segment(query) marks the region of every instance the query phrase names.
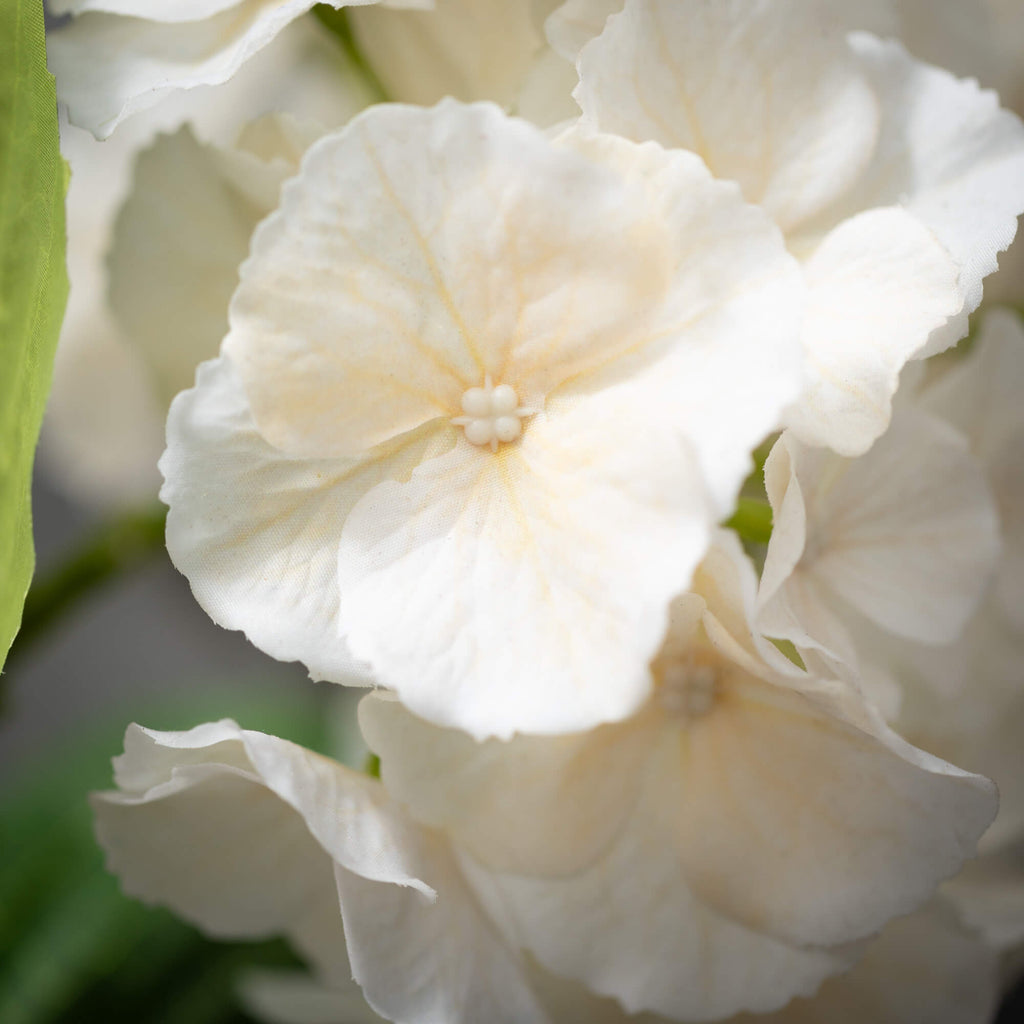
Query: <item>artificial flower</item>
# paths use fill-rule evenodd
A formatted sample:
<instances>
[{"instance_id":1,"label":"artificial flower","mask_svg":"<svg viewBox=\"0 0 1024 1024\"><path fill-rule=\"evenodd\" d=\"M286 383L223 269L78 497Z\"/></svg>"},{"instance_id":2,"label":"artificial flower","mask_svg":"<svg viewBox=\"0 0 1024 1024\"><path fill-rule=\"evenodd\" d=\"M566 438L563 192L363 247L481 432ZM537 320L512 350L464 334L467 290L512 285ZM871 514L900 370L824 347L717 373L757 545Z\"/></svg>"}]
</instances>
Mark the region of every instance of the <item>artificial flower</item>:
<instances>
[{"instance_id":1,"label":"artificial flower","mask_svg":"<svg viewBox=\"0 0 1024 1024\"><path fill-rule=\"evenodd\" d=\"M70 21L48 34L48 59L57 81L58 99L68 107L71 122L104 139L128 116L152 106L174 91L227 82L248 60L273 41L283 29L314 6L315 0L154 0L56 0L51 6L55 15L71 15ZM432 0L379 0L390 6L429 8ZM330 0L335 9L379 1L375 0Z\"/></svg>"},{"instance_id":2,"label":"artificial flower","mask_svg":"<svg viewBox=\"0 0 1024 1024\"><path fill-rule=\"evenodd\" d=\"M763 206L785 232L790 249L802 260L809 289L804 338L809 368L808 390L787 417L800 439L850 456L862 453L886 428L900 371L908 359L945 349L966 332L966 319L981 300L983 278L997 269L996 255L1011 243L1024 202L1024 126L989 93L909 57L899 45L860 33L848 34L833 5L792 0L709 3L702 0L630 0L580 52L577 97L588 123L639 141L648 139L698 152L716 176L739 181L746 198Z\"/></svg>"},{"instance_id":3,"label":"artificial flower","mask_svg":"<svg viewBox=\"0 0 1024 1024\"><path fill-rule=\"evenodd\" d=\"M315 677L343 682L363 664L422 716L484 736L577 729L629 715L650 692L648 662L662 640L668 605L704 554L714 522L730 512L753 446L774 424L800 387L798 325L802 309L799 271L770 221L688 154L593 137L560 146L494 107L445 101L432 109L375 107L310 149L299 176L284 188L281 209L260 226L234 298L222 355L171 408L164 471L169 551L210 616L280 659L302 659Z\"/></svg>"},{"instance_id":4,"label":"artificial flower","mask_svg":"<svg viewBox=\"0 0 1024 1024\"><path fill-rule=\"evenodd\" d=\"M311 962L317 986L345 992L349 969L375 1011L394 1021L561 1021L550 1002L561 991L562 1005L595 1005L612 1019L645 1010L679 1021L715 1020L743 1010L776 1011L795 995L812 996L824 978L850 966L861 950L849 944L926 901L939 881L958 869L995 812L994 790L987 782L913 749L887 731L847 686L806 678L752 634L754 572L734 542L723 536L697 576L702 597L686 594L673 607L673 628L655 663L657 692L636 718L579 735L480 742L415 718L391 696L370 694L359 708L366 739L381 754L381 782L290 744L222 721L181 734L128 729L125 755L115 763L119 791L94 798L99 839L127 892L166 905L216 936L289 935ZM926 964L946 940L961 954L969 943L947 922L919 950ZM927 935L930 911L894 932ZM285 995L263 987L263 997L279 1004Z\"/></svg>"},{"instance_id":5,"label":"artificial flower","mask_svg":"<svg viewBox=\"0 0 1024 1024\"><path fill-rule=\"evenodd\" d=\"M544 968L621 1002L628 1012L653 1011L677 1020L711 1020L741 1010L775 1010L795 994L809 995L853 953L839 946L876 932L887 920L924 902L940 880L956 871L996 811L990 784L910 747L889 730L852 687L803 674L753 632L755 575L733 536L722 534L695 578L695 590L674 602L670 631L652 666L657 684L649 703L633 718L581 734L480 743L418 720L391 697L371 694L359 707L368 746L380 755L383 784L416 820L451 837L478 894L513 943L528 950Z\"/></svg>"}]
</instances>

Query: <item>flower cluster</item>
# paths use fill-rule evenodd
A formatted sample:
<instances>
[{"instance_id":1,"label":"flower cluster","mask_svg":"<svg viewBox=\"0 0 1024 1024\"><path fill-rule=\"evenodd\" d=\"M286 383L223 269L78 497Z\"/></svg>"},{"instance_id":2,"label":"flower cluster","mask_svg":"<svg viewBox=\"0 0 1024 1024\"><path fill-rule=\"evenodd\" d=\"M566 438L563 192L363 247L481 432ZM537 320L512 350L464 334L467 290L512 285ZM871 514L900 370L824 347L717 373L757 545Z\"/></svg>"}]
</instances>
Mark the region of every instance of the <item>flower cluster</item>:
<instances>
[{"instance_id":1,"label":"flower cluster","mask_svg":"<svg viewBox=\"0 0 1024 1024\"><path fill-rule=\"evenodd\" d=\"M1003 955L1024 943L1024 335L1017 313L981 301L1024 208L1024 124L991 91L928 62L958 52L959 15L972 8L962 39L1012 104L1012 42L1024 50L1024 22L1000 0L935 0L925 26L912 0L596 0L363 4L321 15L397 101L367 106L344 74L289 93L273 114L233 79L231 109L256 118L229 143L225 115L199 135L180 123L191 104L138 131L135 179L111 230L106 317L151 373L147 402L169 412L161 468L169 553L208 615L277 659L302 661L314 679L373 688L359 704L359 724L377 770L365 772L227 720L175 734L130 727L112 791L94 797L98 837L127 892L170 907L216 936L287 935L309 963L309 974L249 977L244 996L267 1020L438 1024L717 1021L981 1024L992 1016ZM101 136L169 91L224 83L258 48L277 53L311 5L303 0L64 0L72 18L53 32L51 58L71 119ZM1024 275L999 272L999 297L1024 302ZM283 57L273 82L310 74L309 60ZM49 442L60 449L61 389L57 387Z\"/></svg>"}]
</instances>

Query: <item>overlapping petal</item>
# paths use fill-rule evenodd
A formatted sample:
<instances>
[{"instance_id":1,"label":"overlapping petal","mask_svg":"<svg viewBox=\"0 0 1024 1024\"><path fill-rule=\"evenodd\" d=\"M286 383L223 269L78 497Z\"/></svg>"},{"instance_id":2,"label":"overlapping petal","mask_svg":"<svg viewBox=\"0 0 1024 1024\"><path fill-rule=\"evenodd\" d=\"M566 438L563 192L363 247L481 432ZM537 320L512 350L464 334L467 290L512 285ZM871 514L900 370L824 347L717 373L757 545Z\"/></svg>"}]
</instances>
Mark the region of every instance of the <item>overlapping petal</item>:
<instances>
[{"instance_id":1,"label":"overlapping petal","mask_svg":"<svg viewBox=\"0 0 1024 1024\"><path fill-rule=\"evenodd\" d=\"M173 405L168 424L168 447L160 463L166 482L160 495L168 505L167 547L175 563L188 576L197 600L220 626L244 630L253 642L280 660L302 660L315 678L365 680L365 667L355 662L344 643L336 618L340 596L337 561L337 527L360 497L381 480L408 473L431 444L431 434L416 435L363 459L299 460L271 447L255 429L245 396L232 364L223 358L201 366L195 389L183 393Z\"/></svg>"},{"instance_id":2,"label":"overlapping petal","mask_svg":"<svg viewBox=\"0 0 1024 1024\"><path fill-rule=\"evenodd\" d=\"M517 447L494 455L461 439L448 455L419 465L407 482L382 483L367 494L351 512L342 530L338 574L342 581L341 614L354 655L373 665L381 681L395 688L412 711L441 724L453 721L479 738L527 729L538 733L564 732L627 716L642 703L651 685L647 668L664 632L668 602L693 571L708 540L707 498L694 484L696 467L683 436L636 413L634 402L605 394L534 420Z\"/></svg>"},{"instance_id":3,"label":"overlapping petal","mask_svg":"<svg viewBox=\"0 0 1024 1024\"><path fill-rule=\"evenodd\" d=\"M886 631L926 643L947 644L963 629L989 583L999 548L997 515L984 472L960 436L935 419L907 407L896 416L887 432L866 455L847 460L827 451L807 448L787 433L776 446L766 468L766 480L778 527L773 531L761 584L761 626L769 635L789 639L799 646L817 646L843 657L844 607L852 607Z\"/></svg>"},{"instance_id":4,"label":"overlapping petal","mask_svg":"<svg viewBox=\"0 0 1024 1024\"><path fill-rule=\"evenodd\" d=\"M72 122L104 139L128 116L153 105L173 91L226 82L255 54L268 45L288 24L311 9L314 0L192 0L186 5L161 3L156 6L136 0L107 0L75 6L76 16L48 38L48 60L57 80L58 98L67 105ZM339 0L339 6L373 3L377 0ZM403 5L420 6L415 0L407 0Z\"/></svg>"}]
</instances>

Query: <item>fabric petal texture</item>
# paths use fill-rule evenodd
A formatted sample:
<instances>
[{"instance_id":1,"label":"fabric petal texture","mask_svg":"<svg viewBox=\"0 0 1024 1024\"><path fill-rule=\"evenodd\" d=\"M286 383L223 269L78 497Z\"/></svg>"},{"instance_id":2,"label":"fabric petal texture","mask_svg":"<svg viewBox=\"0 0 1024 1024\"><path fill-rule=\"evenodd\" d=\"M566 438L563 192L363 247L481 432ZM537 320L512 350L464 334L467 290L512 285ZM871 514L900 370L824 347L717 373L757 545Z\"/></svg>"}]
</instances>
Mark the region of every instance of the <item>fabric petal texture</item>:
<instances>
[{"instance_id":1,"label":"fabric petal texture","mask_svg":"<svg viewBox=\"0 0 1024 1024\"><path fill-rule=\"evenodd\" d=\"M688 584L718 518L727 515L750 464L749 452L778 422L802 384L799 328L804 293L799 270L765 213L744 203L734 185L716 183L693 155L588 136L548 137L490 105L445 101L428 110L399 106L372 109L314 145L282 193L282 207L259 226L231 306L220 371L211 371L173 413L163 495L171 508L171 554L217 621L241 629L271 654L303 659L316 675L337 680L343 645L419 715L484 736L573 731L630 715L650 691L648 664L662 638L669 601ZM273 534L277 566L316 564L314 577L288 570L286 587L266 572L272 535L243 522L270 494L289 495L292 538ZM289 485L248 487L226 522L219 501L230 493L221 460L242 457L252 474L263 459L300 474ZM236 395L230 425L209 389L227 387L228 362ZM240 430L238 455L227 456L229 430ZM324 566L333 544L337 562L333 576ZM219 426L194 429L209 415Z\"/></svg>"}]
</instances>

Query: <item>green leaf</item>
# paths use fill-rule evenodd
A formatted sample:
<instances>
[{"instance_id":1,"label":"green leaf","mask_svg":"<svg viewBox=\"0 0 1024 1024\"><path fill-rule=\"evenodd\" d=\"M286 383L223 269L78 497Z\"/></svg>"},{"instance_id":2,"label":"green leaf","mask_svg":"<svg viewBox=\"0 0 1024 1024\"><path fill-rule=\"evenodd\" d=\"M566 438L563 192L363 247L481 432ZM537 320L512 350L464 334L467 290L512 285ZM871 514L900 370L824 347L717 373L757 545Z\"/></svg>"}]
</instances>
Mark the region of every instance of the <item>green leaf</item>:
<instances>
[{"instance_id":1,"label":"green leaf","mask_svg":"<svg viewBox=\"0 0 1024 1024\"><path fill-rule=\"evenodd\" d=\"M0 632L0 666L19 626L34 563L31 529L30 487L33 458L52 372L52 363L68 291L65 257L64 196L67 182L66 167L59 154L55 87L46 67L42 0L3 0L0 4Z\"/></svg>"}]
</instances>

